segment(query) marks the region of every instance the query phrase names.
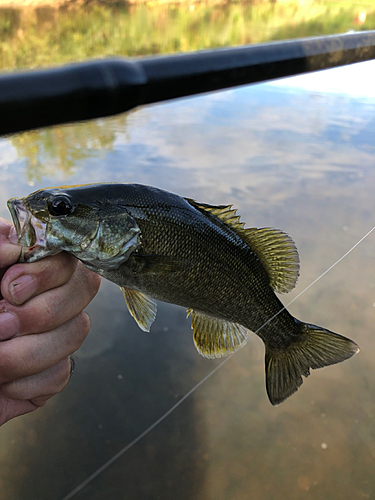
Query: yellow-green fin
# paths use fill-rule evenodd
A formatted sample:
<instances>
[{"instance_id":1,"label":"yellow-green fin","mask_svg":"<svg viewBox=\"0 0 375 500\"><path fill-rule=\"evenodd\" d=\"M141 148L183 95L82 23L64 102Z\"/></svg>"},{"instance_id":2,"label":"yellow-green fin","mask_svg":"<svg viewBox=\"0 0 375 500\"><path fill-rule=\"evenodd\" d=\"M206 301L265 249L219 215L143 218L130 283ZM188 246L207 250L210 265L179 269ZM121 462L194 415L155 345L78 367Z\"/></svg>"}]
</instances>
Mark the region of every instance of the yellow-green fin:
<instances>
[{"instance_id":1,"label":"yellow-green fin","mask_svg":"<svg viewBox=\"0 0 375 500\"><path fill-rule=\"evenodd\" d=\"M140 292L135 290L124 287L120 287L123 293L128 310L135 320L140 328L144 331L149 332L152 324L156 317L157 307L155 300Z\"/></svg>"},{"instance_id":2,"label":"yellow-green fin","mask_svg":"<svg viewBox=\"0 0 375 500\"><path fill-rule=\"evenodd\" d=\"M201 355L207 358L218 358L234 352L246 344L248 337L248 330L241 325L224 320L208 316L202 313L187 309L187 317L192 315L192 324L194 344Z\"/></svg>"},{"instance_id":3,"label":"yellow-green fin","mask_svg":"<svg viewBox=\"0 0 375 500\"><path fill-rule=\"evenodd\" d=\"M271 287L278 293L285 293L291 291L295 286L297 282L299 274L299 259L297 250L293 241L287 234L280 230L271 228L244 228L244 223L240 221L240 216L236 216L236 210L232 208L232 205L224 206L213 206L197 202L188 198L187 200L190 204L202 212L204 211L219 219L227 225L239 236L243 239L256 254L269 275Z\"/></svg>"},{"instance_id":4,"label":"yellow-green fin","mask_svg":"<svg viewBox=\"0 0 375 500\"><path fill-rule=\"evenodd\" d=\"M271 228L250 228L242 230L240 234L244 240L256 254L265 268L269 276L271 286L277 293L286 293L292 290L295 286L297 282L299 274L299 256L295 245L292 239L285 233L280 230Z\"/></svg>"},{"instance_id":5,"label":"yellow-green fin","mask_svg":"<svg viewBox=\"0 0 375 500\"><path fill-rule=\"evenodd\" d=\"M267 394L272 405L278 405L298 390L303 381L302 376L308 377L310 373L310 368L315 369L338 363L350 358L359 351L359 347L354 342L347 338L315 325L300 323L301 332L290 345L284 348L275 349L266 344L265 361Z\"/></svg>"}]
</instances>

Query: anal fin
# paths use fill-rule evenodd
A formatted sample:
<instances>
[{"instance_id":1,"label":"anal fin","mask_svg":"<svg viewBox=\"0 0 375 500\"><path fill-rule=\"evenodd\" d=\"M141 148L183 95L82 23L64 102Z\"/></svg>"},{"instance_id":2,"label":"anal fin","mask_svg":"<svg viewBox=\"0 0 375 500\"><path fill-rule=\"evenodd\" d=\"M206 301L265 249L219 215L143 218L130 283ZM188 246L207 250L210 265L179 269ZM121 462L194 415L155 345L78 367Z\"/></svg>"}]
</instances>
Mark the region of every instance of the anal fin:
<instances>
[{"instance_id":1,"label":"anal fin","mask_svg":"<svg viewBox=\"0 0 375 500\"><path fill-rule=\"evenodd\" d=\"M201 355L208 358L219 358L232 353L244 346L248 339L248 330L241 325L213 317L188 309L187 316L192 315L192 324L194 344Z\"/></svg>"},{"instance_id":2,"label":"anal fin","mask_svg":"<svg viewBox=\"0 0 375 500\"><path fill-rule=\"evenodd\" d=\"M144 331L149 332L152 324L156 317L157 309L157 305L155 300L139 291L131 289L125 287L121 287L125 300L127 306L130 313L133 317L137 323L140 328Z\"/></svg>"}]
</instances>

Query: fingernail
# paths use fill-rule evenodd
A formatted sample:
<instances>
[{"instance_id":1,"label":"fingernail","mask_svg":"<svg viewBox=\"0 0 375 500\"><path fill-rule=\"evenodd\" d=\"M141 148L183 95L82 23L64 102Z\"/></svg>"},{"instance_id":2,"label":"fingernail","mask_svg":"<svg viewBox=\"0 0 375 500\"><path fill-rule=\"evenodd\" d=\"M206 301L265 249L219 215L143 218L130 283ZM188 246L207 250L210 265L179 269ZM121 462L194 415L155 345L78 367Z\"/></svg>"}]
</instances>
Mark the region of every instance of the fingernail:
<instances>
[{"instance_id":1,"label":"fingernail","mask_svg":"<svg viewBox=\"0 0 375 500\"><path fill-rule=\"evenodd\" d=\"M0 340L5 340L9 339L13 337L19 333L19 325L17 317L11 313L7 312L2 312L4 313L0 313Z\"/></svg>"},{"instance_id":2,"label":"fingernail","mask_svg":"<svg viewBox=\"0 0 375 500\"><path fill-rule=\"evenodd\" d=\"M9 291L14 303L18 305L22 304L25 302L35 294L37 288L37 284L35 278L29 275L22 275L11 283L9 287Z\"/></svg>"}]
</instances>

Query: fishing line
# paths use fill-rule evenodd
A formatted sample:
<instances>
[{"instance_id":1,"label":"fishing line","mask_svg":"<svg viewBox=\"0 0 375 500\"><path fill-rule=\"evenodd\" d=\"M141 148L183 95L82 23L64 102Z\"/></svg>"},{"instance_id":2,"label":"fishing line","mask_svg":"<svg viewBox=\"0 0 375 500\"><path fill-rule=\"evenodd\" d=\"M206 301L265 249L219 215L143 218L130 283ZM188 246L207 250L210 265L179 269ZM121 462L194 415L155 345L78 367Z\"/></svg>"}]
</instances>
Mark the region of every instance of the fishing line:
<instances>
[{"instance_id":1,"label":"fishing line","mask_svg":"<svg viewBox=\"0 0 375 500\"><path fill-rule=\"evenodd\" d=\"M69 500L72 498L124 454L147 435L171 414L202 385L223 366L233 357L235 352L227 357L190 390L174 405L165 413L144 431L140 434L94 472L68 494L61 500ZM253 333L256 334L283 311L288 307L345 258L364 240L375 230L375 226L370 230L356 243L341 257L317 278L304 289L293 299L268 320L259 328Z\"/></svg>"},{"instance_id":2,"label":"fishing line","mask_svg":"<svg viewBox=\"0 0 375 500\"><path fill-rule=\"evenodd\" d=\"M93 473L84 481L61 500L70 500L73 496L84 488L88 484L99 475L113 463L148 434L171 414L175 410L193 393L202 385L232 357L235 354L233 353L226 358L213 370L199 382L189 391L173 406L149 427L133 440Z\"/></svg>"},{"instance_id":3,"label":"fishing line","mask_svg":"<svg viewBox=\"0 0 375 500\"><path fill-rule=\"evenodd\" d=\"M274 315L265 322L259 329L253 333L256 334L288 307L317 282L330 271L346 257L366 238L375 230L375 226L370 230L356 243L341 257L325 271L304 289L295 297L291 301L285 305Z\"/></svg>"}]
</instances>

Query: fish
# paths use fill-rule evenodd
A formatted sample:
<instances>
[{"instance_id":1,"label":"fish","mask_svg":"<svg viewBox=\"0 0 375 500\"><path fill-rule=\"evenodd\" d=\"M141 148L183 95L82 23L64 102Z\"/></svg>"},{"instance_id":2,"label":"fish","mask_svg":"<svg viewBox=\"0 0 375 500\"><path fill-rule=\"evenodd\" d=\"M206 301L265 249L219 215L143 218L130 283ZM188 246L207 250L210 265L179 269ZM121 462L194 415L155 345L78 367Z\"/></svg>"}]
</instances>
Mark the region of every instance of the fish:
<instances>
[{"instance_id":1,"label":"fish","mask_svg":"<svg viewBox=\"0 0 375 500\"><path fill-rule=\"evenodd\" d=\"M247 229L232 205L208 205L155 187L139 184L102 183L40 189L23 198L12 198L7 202L18 237L18 244L22 246L20 261L31 263L64 250L79 259L86 267L118 285L122 291L129 311L141 329L148 332L156 316L158 300L185 307L192 319L193 339L197 351L206 358L219 358L235 352L246 344L250 332L254 332L264 342L266 391L272 405L278 405L298 390L310 370L338 363L350 358L360 350L352 340L321 327L298 320L289 313L276 294L287 293L295 287L299 276L299 256L293 240L283 231L269 227Z\"/></svg>"}]
</instances>

